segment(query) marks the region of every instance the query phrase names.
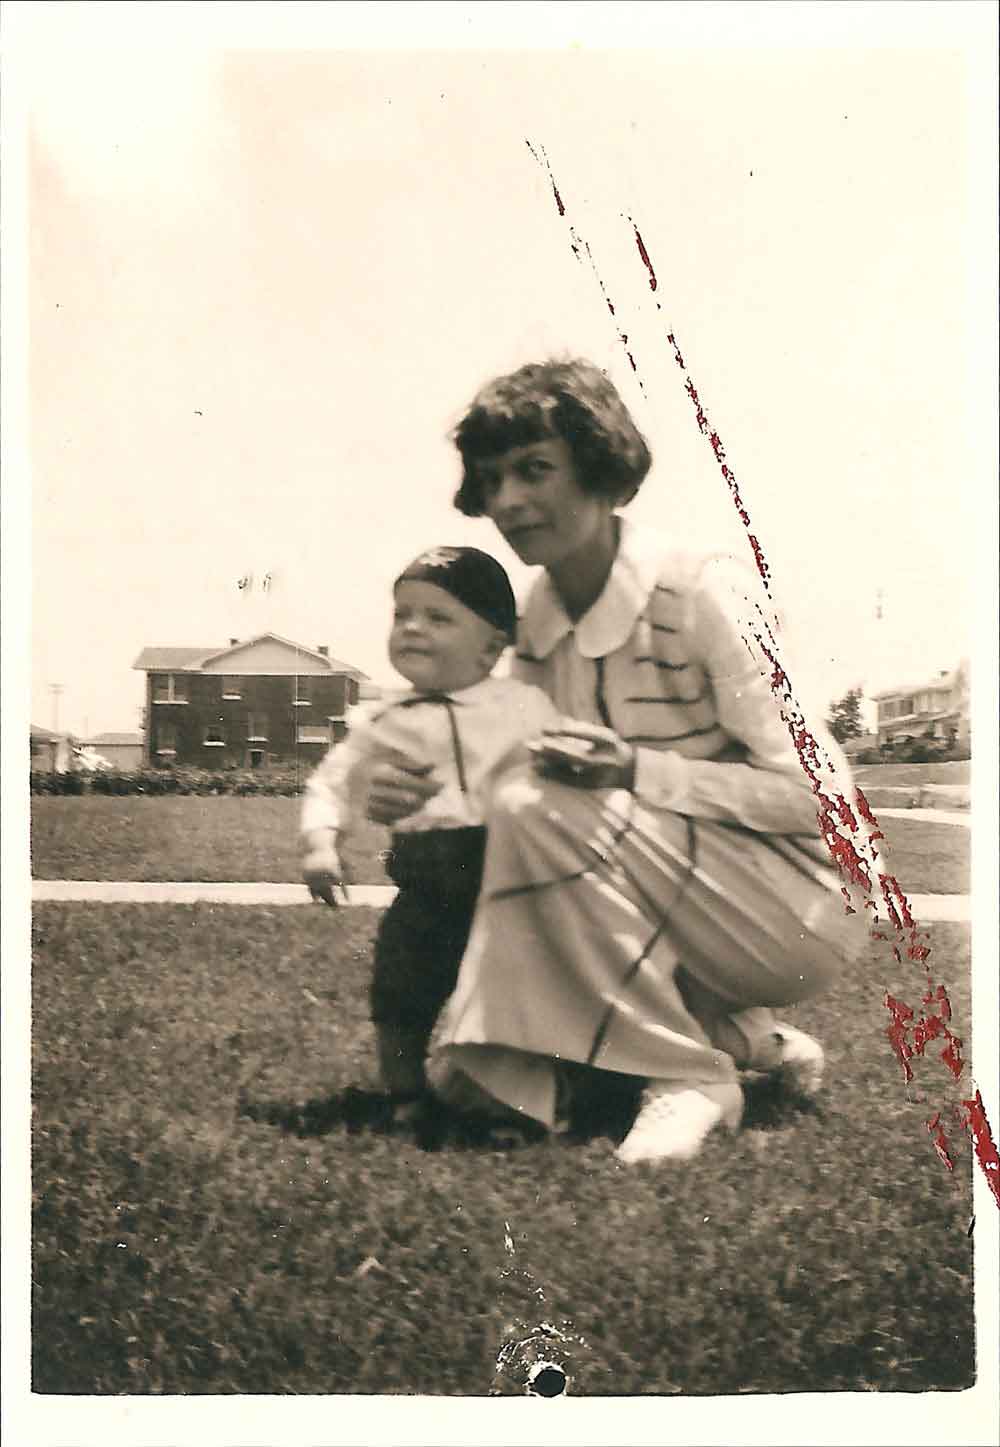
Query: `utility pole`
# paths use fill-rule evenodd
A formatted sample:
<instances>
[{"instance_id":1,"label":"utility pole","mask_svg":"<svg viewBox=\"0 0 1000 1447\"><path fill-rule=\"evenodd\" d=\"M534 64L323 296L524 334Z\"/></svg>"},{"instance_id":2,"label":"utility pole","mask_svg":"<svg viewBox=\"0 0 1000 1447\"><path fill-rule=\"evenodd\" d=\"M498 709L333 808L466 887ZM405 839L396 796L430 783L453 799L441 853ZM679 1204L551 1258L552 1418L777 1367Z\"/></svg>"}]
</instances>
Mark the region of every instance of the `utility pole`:
<instances>
[{"instance_id":1,"label":"utility pole","mask_svg":"<svg viewBox=\"0 0 1000 1447\"><path fill-rule=\"evenodd\" d=\"M52 701L53 732L58 734L58 726L59 698L63 691L63 685L58 683L54 683L49 685Z\"/></svg>"}]
</instances>

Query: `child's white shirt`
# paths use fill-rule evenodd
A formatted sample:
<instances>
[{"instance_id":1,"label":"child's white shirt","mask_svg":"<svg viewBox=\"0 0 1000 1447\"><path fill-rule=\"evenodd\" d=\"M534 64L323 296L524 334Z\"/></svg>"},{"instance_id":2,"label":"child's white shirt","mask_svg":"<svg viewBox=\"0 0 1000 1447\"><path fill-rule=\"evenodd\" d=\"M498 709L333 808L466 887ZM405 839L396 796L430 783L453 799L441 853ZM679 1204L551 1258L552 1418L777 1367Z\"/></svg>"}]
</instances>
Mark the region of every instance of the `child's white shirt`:
<instances>
[{"instance_id":1,"label":"child's white shirt","mask_svg":"<svg viewBox=\"0 0 1000 1447\"><path fill-rule=\"evenodd\" d=\"M447 692L450 705L412 690L352 710L348 736L328 752L306 783L301 820L302 833L329 827L341 832L363 814L368 774L374 764L394 754L415 765L431 765L432 777L443 781L441 789L419 810L395 823L397 833L469 827L483 823L490 790L499 771L516 760L526 743L557 722L560 714L543 690L510 677L489 677L467 688ZM459 738L465 790L461 786L451 718Z\"/></svg>"}]
</instances>

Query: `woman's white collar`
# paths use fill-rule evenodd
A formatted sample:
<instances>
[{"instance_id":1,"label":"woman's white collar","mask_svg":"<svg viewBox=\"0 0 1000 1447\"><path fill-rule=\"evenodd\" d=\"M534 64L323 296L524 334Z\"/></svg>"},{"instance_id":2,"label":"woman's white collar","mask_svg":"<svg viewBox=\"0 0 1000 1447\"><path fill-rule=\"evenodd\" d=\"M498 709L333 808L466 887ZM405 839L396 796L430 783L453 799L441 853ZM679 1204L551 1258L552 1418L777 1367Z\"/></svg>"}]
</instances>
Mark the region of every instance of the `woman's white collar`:
<instances>
[{"instance_id":1,"label":"woman's white collar","mask_svg":"<svg viewBox=\"0 0 1000 1447\"><path fill-rule=\"evenodd\" d=\"M626 642L643 610L656 583L667 549L663 539L639 529L622 517L618 552L604 588L592 607L574 624L568 617L547 573L533 586L526 604L520 630L520 642L535 658L544 659L568 633L574 632L577 650L585 657L594 658L612 652Z\"/></svg>"}]
</instances>

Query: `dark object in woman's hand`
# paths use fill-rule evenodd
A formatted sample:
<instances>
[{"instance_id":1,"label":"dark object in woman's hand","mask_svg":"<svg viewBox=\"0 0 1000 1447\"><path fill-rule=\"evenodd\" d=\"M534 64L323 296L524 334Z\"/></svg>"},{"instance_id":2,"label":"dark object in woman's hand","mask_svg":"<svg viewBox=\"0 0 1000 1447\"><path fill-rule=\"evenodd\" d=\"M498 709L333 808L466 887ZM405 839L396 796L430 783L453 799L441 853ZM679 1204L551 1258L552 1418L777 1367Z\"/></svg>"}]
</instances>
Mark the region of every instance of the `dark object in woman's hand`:
<instances>
[{"instance_id":1,"label":"dark object in woman's hand","mask_svg":"<svg viewBox=\"0 0 1000 1447\"><path fill-rule=\"evenodd\" d=\"M591 789L614 788L632 788L635 774L635 750L611 729L567 719L562 721L558 727L545 730L540 739L528 745L534 757L534 767L541 776L571 785Z\"/></svg>"}]
</instances>

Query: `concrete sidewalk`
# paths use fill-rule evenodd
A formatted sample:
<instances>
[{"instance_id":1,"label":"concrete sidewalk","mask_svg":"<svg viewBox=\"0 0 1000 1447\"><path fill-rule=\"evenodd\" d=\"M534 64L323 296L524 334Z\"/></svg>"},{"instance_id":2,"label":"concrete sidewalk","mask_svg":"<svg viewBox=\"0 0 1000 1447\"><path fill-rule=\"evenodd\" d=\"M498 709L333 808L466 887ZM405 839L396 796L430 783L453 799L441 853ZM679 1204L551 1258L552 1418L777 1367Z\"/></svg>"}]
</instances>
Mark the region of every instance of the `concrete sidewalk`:
<instances>
[{"instance_id":1,"label":"concrete sidewalk","mask_svg":"<svg viewBox=\"0 0 1000 1447\"><path fill-rule=\"evenodd\" d=\"M971 828L971 815L969 811L946 810L931 808L916 807L910 808L881 807L872 809L877 819L888 818L916 819L924 821L955 825Z\"/></svg>"},{"instance_id":2,"label":"concrete sidewalk","mask_svg":"<svg viewBox=\"0 0 1000 1447\"><path fill-rule=\"evenodd\" d=\"M311 898L305 884L262 882L165 882L61 881L33 880L32 897L34 902L61 901L108 903L213 903L287 906L311 904ZM396 894L395 886L348 886L348 904L386 907ZM345 903L342 893L337 891L338 904Z\"/></svg>"},{"instance_id":3,"label":"concrete sidewalk","mask_svg":"<svg viewBox=\"0 0 1000 1447\"><path fill-rule=\"evenodd\" d=\"M305 885L297 883L250 882L137 882L32 880L32 902L60 901L102 903L207 903L286 906L312 903ZM925 894L907 896L913 917L923 922L947 921L964 922L971 918L971 901L968 894ZM972 820L967 812L927 808L906 808L887 807L876 810L876 818L918 819L969 828ZM387 907L395 895L395 888L387 885L350 885L347 901L338 894L338 901L354 906Z\"/></svg>"},{"instance_id":4,"label":"concrete sidewalk","mask_svg":"<svg viewBox=\"0 0 1000 1447\"><path fill-rule=\"evenodd\" d=\"M310 897L304 885L291 883L259 883L54 881L35 880L32 884L32 902L65 901L96 903L214 903L236 905L302 906L310 903ZM920 922L967 922L971 913L971 896L957 894L907 895L913 917ZM393 886L349 886L349 906L387 907L396 893Z\"/></svg>"}]
</instances>

